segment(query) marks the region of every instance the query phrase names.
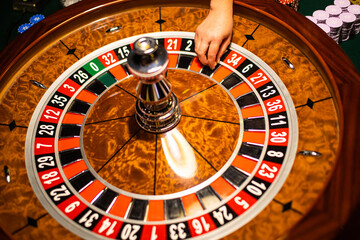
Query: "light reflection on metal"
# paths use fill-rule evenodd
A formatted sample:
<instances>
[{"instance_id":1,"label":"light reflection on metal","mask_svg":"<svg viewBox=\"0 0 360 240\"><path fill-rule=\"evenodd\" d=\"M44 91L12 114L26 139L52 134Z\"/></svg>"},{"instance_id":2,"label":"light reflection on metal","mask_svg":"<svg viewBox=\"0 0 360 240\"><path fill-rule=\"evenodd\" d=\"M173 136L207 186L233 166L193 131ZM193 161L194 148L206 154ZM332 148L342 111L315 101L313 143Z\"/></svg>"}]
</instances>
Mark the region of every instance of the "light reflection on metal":
<instances>
[{"instance_id":1,"label":"light reflection on metal","mask_svg":"<svg viewBox=\"0 0 360 240\"><path fill-rule=\"evenodd\" d=\"M122 26L114 26L116 27L112 27L106 30L106 33L111 33L116 32L122 29Z\"/></svg>"},{"instance_id":2,"label":"light reflection on metal","mask_svg":"<svg viewBox=\"0 0 360 240\"><path fill-rule=\"evenodd\" d=\"M36 86L43 89L47 89L47 87L43 85L43 84L39 82L34 80L30 80L30 84L31 83Z\"/></svg>"},{"instance_id":3,"label":"light reflection on metal","mask_svg":"<svg viewBox=\"0 0 360 240\"><path fill-rule=\"evenodd\" d=\"M197 164L194 151L193 149L181 133L175 128L170 131L161 135L160 134L161 139L162 147L167 161L172 170L179 176L186 179L194 177L196 173L197 169Z\"/></svg>"},{"instance_id":4,"label":"light reflection on metal","mask_svg":"<svg viewBox=\"0 0 360 240\"><path fill-rule=\"evenodd\" d=\"M321 156L322 154L318 152L314 151L310 151L304 150L305 151L301 151L297 153L307 156Z\"/></svg>"},{"instance_id":5,"label":"light reflection on metal","mask_svg":"<svg viewBox=\"0 0 360 240\"><path fill-rule=\"evenodd\" d=\"M293 64L285 57L282 57L283 62L290 68L293 70L295 70L295 68Z\"/></svg>"},{"instance_id":6,"label":"light reflection on metal","mask_svg":"<svg viewBox=\"0 0 360 240\"><path fill-rule=\"evenodd\" d=\"M181 116L181 112L177 98L173 92L171 85L166 78L166 72L169 61L167 52L163 46L158 44L155 39L147 37L142 37L135 41L133 49L129 53L127 60L129 70L139 81L136 89L137 93L136 110L136 121L143 130L153 133L164 133L176 127L180 120Z\"/></svg>"},{"instance_id":7,"label":"light reflection on metal","mask_svg":"<svg viewBox=\"0 0 360 240\"><path fill-rule=\"evenodd\" d=\"M4 171L5 179L7 183L10 183L10 171L8 167L6 166L4 166Z\"/></svg>"}]
</instances>

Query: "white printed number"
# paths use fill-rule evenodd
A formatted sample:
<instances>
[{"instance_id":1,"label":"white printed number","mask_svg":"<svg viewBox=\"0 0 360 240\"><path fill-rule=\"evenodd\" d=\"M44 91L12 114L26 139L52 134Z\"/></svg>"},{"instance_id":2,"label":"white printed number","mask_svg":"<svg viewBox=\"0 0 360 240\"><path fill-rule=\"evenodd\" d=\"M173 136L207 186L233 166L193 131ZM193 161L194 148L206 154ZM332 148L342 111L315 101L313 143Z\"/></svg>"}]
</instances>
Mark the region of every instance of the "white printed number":
<instances>
[{"instance_id":1,"label":"white printed number","mask_svg":"<svg viewBox=\"0 0 360 240\"><path fill-rule=\"evenodd\" d=\"M63 86L65 89L69 89L70 92L75 92L76 89L73 87L67 84L64 84Z\"/></svg>"},{"instance_id":2,"label":"white printed number","mask_svg":"<svg viewBox=\"0 0 360 240\"><path fill-rule=\"evenodd\" d=\"M57 171L54 171L50 172L41 176L42 180L47 180L43 182L45 183L43 184L47 184L49 185L53 183L55 181L60 180L60 177L55 177L59 174L58 173Z\"/></svg>"},{"instance_id":3,"label":"white printed number","mask_svg":"<svg viewBox=\"0 0 360 240\"><path fill-rule=\"evenodd\" d=\"M268 111L275 111L283 108L283 106L281 104L281 100L278 99L273 102L269 102L266 104L268 108Z\"/></svg>"},{"instance_id":4,"label":"white printed number","mask_svg":"<svg viewBox=\"0 0 360 240\"><path fill-rule=\"evenodd\" d=\"M177 48L177 41L179 40L175 39L168 39L168 43L167 50L176 50Z\"/></svg>"},{"instance_id":5,"label":"white printed number","mask_svg":"<svg viewBox=\"0 0 360 240\"><path fill-rule=\"evenodd\" d=\"M102 59L104 60L106 65L109 65L114 63L117 61L113 58L115 57L110 53L105 54L107 55L102 55Z\"/></svg>"},{"instance_id":6,"label":"white printed number","mask_svg":"<svg viewBox=\"0 0 360 240\"><path fill-rule=\"evenodd\" d=\"M232 214L227 212L227 210L226 206L223 206L219 208L218 211L213 211L213 217L216 218L220 225L224 225L225 224L225 220L230 221L233 219L233 215Z\"/></svg>"},{"instance_id":7,"label":"white printed number","mask_svg":"<svg viewBox=\"0 0 360 240\"><path fill-rule=\"evenodd\" d=\"M66 207L65 209L65 213L69 213L76 209L76 207L80 206L80 202L78 201L74 201L76 202L73 202Z\"/></svg>"},{"instance_id":8,"label":"white printed number","mask_svg":"<svg viewBox=\"0 0 360 240\"><path fill-rule=\"evenodd\" d=\"M42 129L37 132L41 135L45 135L52 136L54 135L54 132L55 126L51 125L40 125L39 128Z\"/></svg>"},{"instance_id":9,"label":"white printed number","mask_svg":"<svg viewBox=\"0 0 360 240\"><path fill-rule=\"evenodd\" d=\"M63 107L67 101L67 98L63 97L64 96L54 95L53 100L52 98L51 103L56 104L60 107Z\"/></svg>"},{"instance_id":10,"label":"white printed number","mask_svg":"<svg viewBox=\"0 0 360 240\"><path fill-rule=\"evenodd\" d=\"M38 164L39 162L38 167L42 169L46 167L47 166L55 166L55 162L53 157L51 156L44 156L37 159Z\"/></svg>"},{"instance_id":11,"label":"white printed number","mask_svg":"<svg viewBox=\"0 0 360 240\"><path fill-rule=\"evenodd\" d=\"M128 56L130 52L127 46L124 46L118 49L118 54L120 54L121 58L122 59L123 59Z\"/></svg>"},{"instance_id":12,"label":"white printed number","mask_svg":"<svg viewBox=\"0 0 360 240\"><path fill-rule=\"evenodd\" d=\"M243 207L244 210L245 208L245 210L249 208L249 204L244 200L240 198L242 197L236 196L234 200L236 204Z\"/></svg>"},{"instance_id":13,"label":"white printed number","mask_svg":"<svg viewBox=\"0 0 360 240\"><path fill-rule=\"evenodd\" d=\"M80 70L75 74L74 73L73 78L79 81L81 84L85 82L89 77L86 73L81 70Z\"/></svg>"},{"instance_id":14,"label":"white printed number","mask_svg":"<svg viewBox=\"0 0 360 240\"><path fill-rule=\"evenodd\" d=\"M115 225L116 227L117 221L115 221L111 223L109 220L109 218L108 218L104 220L101 227L100 226L99 233L105 232L103 231L107 230L105 234L107 236L108 236L114 233L115 232L114 229Z\"/></svg>"},{"instance_id":15,"label":"white printed number","mask_svg":"<svg viewBox=\"0 0 360 240\"><path fill-rule=\"evenodd\" d=\"M97 220L99 218L99 214L95 213L92 213L92 210L89 210L79 221L80 224L84 223L84 226L88 228L92 226L94 220Z\"/></svg>"},{"instance_id":16,"label":"white printed number","mask_svg":"<svg viewBox=\"0 0 360 240\"><path fill-rule=\"evenodd\" d=\"M59 188L53 189L50 193L51 196L53 196L54 201L60 201L62 197L69 196L70 194L70 193L67 189L65 185L61 185L61 187Z\"/></svg>"},{"instance_id":17,"label":"white printed number","mask_svg":"<svg viewBox=\"0 0 360 240\"><path fill-rule=\"evenodd\" d=\"M49 115L45 115L43 116L47 119L53 119L57 120L61 113L60 111L56 111L49 109L48 109L44 112Z\"/></svg>"},{"instance_id":18,"label":"white printed number","mask_svg":"<svg viewBox=\"0 0 360 240\"><path fill-rule=\"evenodd\" d=\"M186 232L184 230L186 227L184 223L179 223L178 225L174 224L170 225L169 229L170 233L170 238L173 240L181 239L185 239L187 236Z\"/></svg>"},{"instance_id":19,"label":"white printed number","mask_svg":"<svg viewBox=\"0 0 360 240\"><path fill-rule=\"evenodd\" d=\"M140 226L138 225L136 225L126 224L123 229L121 235L121 239L126 240L124 239L136 240L137 238L137 237L136 233L140 230Z\"/></svg>"},{"instance_id":20,"label":"white printed number","mask_svg":"<svg viewBox=\"0 0 360 240\"><path fill-rule=\"evenodd\" d=\"M191 51L191 47L193 43L193 41L192 40L188 40L187 43L187 47L186 45L185 51Z\"/></svg>"},{"instance_id":21,"label":"white printed number","mask_svg":"<svg viewBox=\"0 0 360 240\"><path fill-rule=\"evenodd\" d=\"M200 220L196 219L195 218L192 222L192 226L194 227L195 231L198 234L202 234L205 230L205 232L209 231L210 227L210 224L206 222L205 218L203 217L201 217Z\"/></svg>"},{"instance_id":22,"label":"white printed number","mask_svg":"<svg viewBox=\"0 0 360 240\"><path fill-rule=\"evenodd\" d=\"M250 78L250 81L255 85L256 85L261 82L266 81L269 79L261 72L260 72L255 76Z\"/></svg>"},{"instance_id":23,"label":"white printed number","mask_svg":"<svg viewBox=\"0 0 360 240\"><path fill-rule=\"evenodd\" d=\"M252 179L251 184L249 184L246 188L249 192L256 196L261 196L263 193L267 188L265 184L263 183L255 182L257 181L253 180Z\"/></svg>"},{"instance_id":24,"label":"white printed number","mask_svg":"<svg viewBox=\"0 0 360 240\"><path fill-rule=\"evenodd\" d=\"M238 64L242 57L242 56L237 57L239 56L235 53L233 54L232 54L231 58L227 60L228 65L229 64L232 64L234 68L237 64Z\"/></svg>"},{"instance_id":25,"label":"white printed number","mask_svg":"<svg viewBox=\"0 0 360 240\"><path fill-rule=\"evenodd\" d=\"M269 135L271 135L270 140L270 142L275 143L285 143L287 140L287 132L283 132L279 133L277 132L273 132Z\"/></svg>"},{"instance_id":26,"label":"white printed number","mask_svg":"<svg viewBox=\"0 0 360 240\"><path fill-rule=\"evenodd\" d=\"M271 157L274 157L281 158L285 155L283 153L278 151L271 150L267 152L267 155Z\"/></svg>"},{"instance_id":27,"label":"white printed number","mask_svg":"<svg viewBox=\"0 0 360 240\"><path fill-rule=\"evenodd\" d=\"M261 165L261 169L258 171L259 175L263 176L264 177L271 179L275 177L275 174L278 170L278 168L274 166L272 167L268 166L268 165L264 163Z\"/></svg>"}]
</instances>

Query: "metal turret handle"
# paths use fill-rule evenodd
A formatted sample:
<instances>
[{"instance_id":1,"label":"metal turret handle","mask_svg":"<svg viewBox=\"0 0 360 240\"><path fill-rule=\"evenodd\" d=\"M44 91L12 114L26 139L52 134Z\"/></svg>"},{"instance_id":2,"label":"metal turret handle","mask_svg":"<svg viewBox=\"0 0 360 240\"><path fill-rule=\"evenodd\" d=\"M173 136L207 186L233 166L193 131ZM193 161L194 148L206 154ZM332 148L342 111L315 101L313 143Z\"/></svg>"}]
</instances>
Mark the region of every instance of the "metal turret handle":
<instances>
[{"instance_id":1,"label":"metal turret handle","mask_svg":"<svg viewBox=\"0 0 360 240\"><path fill-rule=\"evenodd\" d=\"M176 126L180 121L181 113L177 98L172 92L172 86L166 78L166 73L169 60L167 52L163 46L157 44L155 39L148 37L143 37L134 42L134 46L128 57L128 67L130 72L140 80L137 86L136 119L140 127L147 131L154 133L162 133L170 130Z\"/></svg>"}]
</instances>

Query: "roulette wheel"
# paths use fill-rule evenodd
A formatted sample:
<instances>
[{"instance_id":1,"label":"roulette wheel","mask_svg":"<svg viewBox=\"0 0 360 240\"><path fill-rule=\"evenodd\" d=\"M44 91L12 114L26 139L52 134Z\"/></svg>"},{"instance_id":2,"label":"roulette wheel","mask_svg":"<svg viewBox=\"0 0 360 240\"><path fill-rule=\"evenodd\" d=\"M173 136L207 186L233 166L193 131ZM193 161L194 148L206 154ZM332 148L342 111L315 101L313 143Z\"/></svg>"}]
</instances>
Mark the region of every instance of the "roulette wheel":
<instances>
[{"instance_id":1,"label":"roulette wheel","mask_svg":"<svg viewBox=\"0 0 360 240\"><path fill-rule=\"evenodd\" d=\"M1 54L0 96L1 160L3 171L1 185L0 224L5 239L78 239L215 239L258 239L332 237L347 220L359 197L359 191L351 187L360 181L356 175L357 131L359 76L351 62L337 45L314 25L299 14L275 2L243 1L234 3L234 29L232 43L214 70L200 64L194 52L194 30L207 14L208 1L118 1L103 0L82 2L46 18L8 46ZM165 49L153 62L162 62L155 75L138 73L130 62L139 67L143 60L129 57L138 50L136 40L147 38L156 43L154 49Z\"/></svg>"}]
</instances>

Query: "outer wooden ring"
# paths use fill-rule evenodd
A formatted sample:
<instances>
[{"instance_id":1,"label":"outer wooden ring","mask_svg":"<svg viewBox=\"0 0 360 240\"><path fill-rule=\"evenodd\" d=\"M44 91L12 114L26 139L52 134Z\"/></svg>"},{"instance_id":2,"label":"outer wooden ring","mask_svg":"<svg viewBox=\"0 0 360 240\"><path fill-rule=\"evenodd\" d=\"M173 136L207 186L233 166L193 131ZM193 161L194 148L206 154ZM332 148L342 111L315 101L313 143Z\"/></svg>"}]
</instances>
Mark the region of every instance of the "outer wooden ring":
<instances>
[{"instance_id":1,"label":"outer wooden ring","mask_svg":"<svg viewBox=\"0 0 360 240\"><path fill-rule=\"evenodd\" d=\"M326 191L313 210L296 228L289 236L314 238L334 236L346 222L351 212L355 208L360 196L360 191L355 188L360 182L360 177L357 173L359 169L356 162L357 157L360 153L357 143L359 128L356 123L360 113L356 106L360 103L359 92L360 77L351 61L341 49L324 33L318 29L308 20L299 14L277 3L270 1L266 2L260 1L242 0L244 1L235 1L235 11L239 11L250 19L254 19L271 28L297 45L305 54L309 56L322 74L335 83L339 90L334 93L340 97L342 103L340 109L342 120L342 149L339 155L341 162L337 167ZM47 45L48 39L55 37L71 25L80 26L83 19L97 16L100 8L108 7L108 13L112 11L110 6L115 3L122 2L129 4L129 8L135 8L140 5L160 6L166 4L166 0L160 0L150 3L144 0L138 1L112 1L106 0L96 1L92 0L83 4L79 4L70 11L62 10L36 25L32 31L25 32L2 51L0 59L0 78L10 79L12 75L21 69L22 63L27 61L38 49ZM200 1L195 4L188 0L184 1L177 0L172 3L194 6L208 5L209 1ZM9 83L3 80L0 84L0 89L6 89ZM320 225L329 227L315 229ZM0 97L5 93L1 92ZM322 204L325 200L326 204Z\"/></svg>"}]
</instances>

